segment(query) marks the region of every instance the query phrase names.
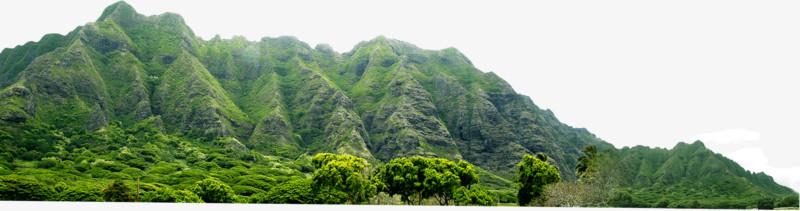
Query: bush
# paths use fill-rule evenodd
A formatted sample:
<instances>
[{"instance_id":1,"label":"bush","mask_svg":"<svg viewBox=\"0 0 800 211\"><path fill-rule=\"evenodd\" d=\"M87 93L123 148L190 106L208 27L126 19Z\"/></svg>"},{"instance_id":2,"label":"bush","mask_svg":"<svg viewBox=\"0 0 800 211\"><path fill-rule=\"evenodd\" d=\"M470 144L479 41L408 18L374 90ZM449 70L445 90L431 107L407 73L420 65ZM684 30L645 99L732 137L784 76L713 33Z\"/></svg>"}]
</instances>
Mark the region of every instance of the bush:
<instances>
[{"instance_id":1,"label":"bush","mask_svg":"<svg viewBox=\"0 0 800 211\"><path fill-rule=\"evenodd\" d=\"M37 180L16 175L9 175L5 176L0 176L0 200L29 201L41 201L50 200L56 193L52 188Z\"/></svg>"},{"instance_id":2,"label":"bush","mask_svg":"<svg viewBox=\"0 0 800 211\"><path fill-rule=\"evenodd\" d=\"M312 187L313 181L306 179L299 179L297 180L292 180L280 183L265 193L260 193L252 195L249 199L249 203L260 203L283 204L308 204L315 203L315 194L311 191Z\"/></svg>"},{"instance_id":3,"label":"bush","mask_svg":"<svg viewBox=\"0 0 800 211\"><path fill-rule=\"evenodd\" d=\"M238 199L233 190L226 184L222 182L215 178L208 178L197 182L192 190L192 192L196 193L203 201L211 203L232 203L238 201Z\"/></svg>"},{"instance_id":4,"label":"bush","mask_svg":"<svg viewBox=\"0 0 800 211\"><path fill-rule=\"evenodd\" d=\"M130 175L133 178L139 178L144 175L144 171L140 170L139 168L129 167L130 168L126 168L119 172Z\"/></svg>"},{"instance_id":5,"label":"bush","mask_svg":"<svg viewBox=\"0 0 800 211\"><path fill-rule=\"evenodd\" d=\"M800 207L800 200L798 197L798 195L791 195L783 198L777 202L776 203L775 207Z\"/></svg>"},{"instance_id":6,"label":"bush","mask_svg":"<svg viewBox=\"0 0 800 211\"><path fill-rule=\"evenodd\" d=\"M148 165L148 164L144 159L138 158L136 159L132 159L123 161L123 162L131 167L137 168L140 169L145 169Z\"/></svg>"},{"instance_id":7,"label":"bush","mask_svg":"<svg viewBox=\"0 0 800 211\"><path fill-rule=\"evenodd\" d=\"M130 193L132 190L128 185L123 182L114 180L106 189L102 190L103 197L106 201L117 202L130 202L134 200Z\"/></svg>"},{"instance_id":8,"label":"bush","mask_svg":"<svg viewBox=\"0 0 800 211\"><path fill-rule=\"evenodd\" d=\"M456 204L465 205L491 206L495 205L495 201L493 197L489 195L487 191L479 188L474 188L468 189L463 186L458 187L454 193L454 200Z\"/></svg>"},{"instance_id":9,"label":"bush","mask_svg":"<svg viewBox=\"0 0 800 211\"><path fill-rule=\"evenodd\" d=\"M763 197L757 201L757 205L758 209L765 209L769 210L774 209L774 206L775 202L774 198L768 197Z\"/></svg>"},{"instance_id":10,"label":"bush","mask_svg":"<svg viewBox=\"0 0 800 211\"><path fill-rule=\"evenodd\" d=\"M103 196L102 187L97 185L89 185L86 184L82 185L71 185L61 192L58 200L61 201L103 201Z\"/></svg>"},{"instance_id":11,"label":"bush","mask_svg":"<svg viewBox=\"0 0 800 211\"><path fill-rule=\"evenodd\" d=\"M91 168L91 169L84 172L84 173L93 178L104 178L108 175L112 173L111 172L107 170L99 168Z\"/></svg>"},{"instance_id":12,"label":"bush","mask_svg":"<svg viewBox=\"0 0 800 211\"><path fill-rule=\"evenodd\" d=\"M120 163L121 162L107 161L98 160L93 163L93 167L95 168L99 168L107 170L113 172L119 172L126 168L130 166Z\"/></svg>"},{"instance_id":13,"label":"bush","mask_svg":"<svg viewBox=\"0 0 800 211\"><path fill-rule=\"evenodd\" d=\"M232 188L232 189L236 194L244 196L250 196L258 193L262 193L267 192L261 189L250 186L242 185L234 185Z\"/></svg>"},{"instance_id":14,"label":"bush","mask_svg":"<svg viewBox=\"0 0 800 211\"><path fill-rule=\"evenodd\" d=\"M190 203L200 203L204 202L199 196L194 193L190 191L184 190L175 190L167 188L166 188L148 192L141 197L141 201L146 202L167 202Z\"/></svg>"},{"instance_id":15,"label":"bush","mask_svg":"<svg viewBox=\"0 0 800 211\"><path fill-rule=\"evenodd\" d=\"M19 157L23 160L28 161L32 161L40 159L41 155L42 154L37 151L34 150L30 151L29 151L22 153L23 154Z\"/></svg>"},{"instance_id":16,"label":"bush","mask_svg":"<svg viewBox=\"0 0 800 211\"><path fill-rule=\"evenodd\" d=\"M59 164L60 161L57 158L53 157L45 157L47 158L42 158L36 165L37 168L49 169L54 167Z\"/></svg>"},{"instance_id":17,"label":"bush","mask_svg":"<svg viewBox=\"0 0 800 211\"><path fill-rule=\"evenodd\" d=\"M667 208L669 206L670 202L670 200L666 198L662 198L652 206L654 207L652 208Z\"/></svg>"},{"instance_id":18,"label":"bush","mask_svg":"<svg viewBox=\"0 0 800 211\"><path fill-rule=\"evenodd\" d=\"M151 167L148 171L149 174L158 174L167 175L178 172L182 169L182 165L164 162L163 161L158 163L155 166Z\"/></svg>"}]
</instances>

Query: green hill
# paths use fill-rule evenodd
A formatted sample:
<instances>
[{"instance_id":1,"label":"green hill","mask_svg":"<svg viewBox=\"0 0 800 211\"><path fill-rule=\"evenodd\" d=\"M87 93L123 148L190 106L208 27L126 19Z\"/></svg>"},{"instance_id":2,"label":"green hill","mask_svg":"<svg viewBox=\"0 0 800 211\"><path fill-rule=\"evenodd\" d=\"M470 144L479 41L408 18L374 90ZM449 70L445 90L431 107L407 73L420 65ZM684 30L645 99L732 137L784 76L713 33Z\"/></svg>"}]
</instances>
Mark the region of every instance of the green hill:
<instances>
[{"instance_id":1,"label":"green hill","mask_svg":"<svg viewBox=\"0 0 800 211\"><path fill-rule=\"evenodd\" d=\"M154 187L171 187L179 191L208 176L219 178L243 196L269 191L270 187L293 178L307 178L313 170L309 156L321 152L349 154L364 158L378 166L393 159L418 155L468 161L478 167L484 183L499 194L510 192L517 164L525 154L546 153L566 181L576 181L575 167L584 145L596 145L600 150L617 152L641 197L649 201L656 200L646 194L697 185L714 189L712 197L727 198L765 194L775 197L793 192L775 183L768 175L747 173L735 163L698 145L679 145L673 150L651 149L643 147L617 149L585 129L572 127L560 122L550 110L542 110L528 97L515 92L509 84L493 73L480 71L457 49L426 50L405 42L380 36L357 44L350 52L338 53L325 43L313 47L293 37L264 38L253 42L240 37L204 40L194 34L180 15L172 13L150 16L139 15L131 5L121 1L107 7L96 21L77 28L66 35L48 34L38 41L0 52L0 174L26 175L54 187L59 184L72 185L82 182L105 185L111 180L140 179ZM700 200L707 195L691 196Z\"/></svg>"}]
</instances>

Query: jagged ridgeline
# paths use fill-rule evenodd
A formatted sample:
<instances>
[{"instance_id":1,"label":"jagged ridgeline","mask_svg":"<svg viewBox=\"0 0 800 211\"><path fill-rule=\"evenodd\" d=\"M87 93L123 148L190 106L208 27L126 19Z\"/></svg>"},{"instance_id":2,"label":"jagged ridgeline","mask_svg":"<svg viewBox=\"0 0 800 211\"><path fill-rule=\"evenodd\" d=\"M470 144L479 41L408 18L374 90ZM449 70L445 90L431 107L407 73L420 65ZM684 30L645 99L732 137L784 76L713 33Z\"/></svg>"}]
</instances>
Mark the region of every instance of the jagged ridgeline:
<instances>
[{"instance_id":1,"label":"jagged ridgeline","mask_svg":"<svg viewBox=\"0 0 800 211\"><path fill-rule=\"evenodd\" d=\"M747 171L735 162L709 149L699 140L691 144L681 142L671 149L644 147L646 146L626 147L619 150L616 156L621 167L622 173L627 185L635 190L634 196L639 198L649 205L656 204L660 201L672 201L672 207L681 208L690 208L689 203L697 200L701 206L692 208L735 208L742 209L746 208L765 196L778 196L796 194L792 189L775 183L772 177L767 175L762 172L758 173ZM667 206L659 205L665 209Z\"/></svg>"},{"instance_id":2,"label":"jagged ridgeline","mask_svg":"<svg viewBox=\"0 0 800 211\"><path fill-rule=\"evenodd\" d=\"M139 15L129 4L118 2L108 7L96 21L77 28L66 35L46 35L42 40L4 51L0 55L0 97L0 118L8 124L32 121L47 123L70 133L90 132L104 129L112 122L119 122L123 129L144 121L156 125L166 134L211 140L217 137L233 137L250 149L287 157L305 153L326 152L345 153L385 162L393 158L416 155L464 160L509 178L523 154L547 153L566 179L574 179L574 167L581 147L592 144L613 148L584 129L575 129L559 122L551 111L539 109L527 96L518 94L503 80L491 72L485 73L475 68L467 58L456 49L425 50L408 43L383 37L360 43L349 52L339 53L324 43L313 48L293 37L263 38L259 41L248 41L241 37L225 40L215 37L207 42L196 36L179 15L171 13L153 16Z\"/></svg>"},{"instance_id":3,"label":"jagged ridgeline","mask_svg":"<svg viewBox=\"0 0 800 211\"><path fill-rule=\"evenodd\" d=\"M711 199L720 201L792 194L791 190L777 184L767 175L747 172L735 163L705 148L702 143L680 144L671 150L640 147L617 149L584 129L573 128L558 121L551 111L538 108L529 97L516 93L509 84L494 74L476 69L468 58L455 49L425 50L408 43L381 36L358 44L350 52L338 53L325 43L313 47L292 37L266 38L253 42L240 37L225 40L217 36L207 41L195 35L179 15L171 13L152 16L140 15L126 2L118 2L105 9L99 18L64 35L48 34L40 40L0 52L0 156L0 174L9 174L11 168L19 173L34 165L46 167L59 159L78 170L71 174L96 178L128 178L121 171L140 176L140 171L169 173L176 177L193 174L201 179L208 175L196 172L204 168L227 183L245 186L238 178L254 175L230 175L212 170L221 167L231 170L248 164L243 161L262 162L249 170L254 174L267 174L257 169L269 166L271 174L281 172L300 177L310 171L309 155L321 152L355 155L378 165L396 158L418 155L468 161L477 166L483 184L494 189L510 190L516 166L525 154L546 153L565 181L576 181L575 166L584 146L596 145L599 151L610 155L624 170L619 176L635 190L634 195L648 204L658 200ZM165 183L181 189L183 180L149 178L145 176L142 181ZM190 163L193 169L175 173ZM237 194L247 193L251 189L239 188ZM692 196L701 185L706 190ZM243 153L225 154L227 149Z\"/></svg>"}]
</instances>

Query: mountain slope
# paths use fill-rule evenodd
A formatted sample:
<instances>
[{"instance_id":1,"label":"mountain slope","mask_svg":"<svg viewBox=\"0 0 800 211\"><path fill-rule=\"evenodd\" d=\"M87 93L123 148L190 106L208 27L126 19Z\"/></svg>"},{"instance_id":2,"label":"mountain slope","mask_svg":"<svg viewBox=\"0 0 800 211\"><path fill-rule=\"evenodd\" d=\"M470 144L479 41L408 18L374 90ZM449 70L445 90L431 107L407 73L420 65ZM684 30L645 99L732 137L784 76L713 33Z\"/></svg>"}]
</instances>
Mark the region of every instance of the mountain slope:
<instances>
[{"instance_id":1,"label":"mountain slope","mask_svg":"<svg viewBox=\"0 0 800 211\"><path fill-rule=\"evenodd\" d=\"M589 144L609 145L585 130L575 129L561 123L549 111L538 109L528 97L518 94L504 81L493 74L478 71L464 55L452 48L439 51L424 50L407 43L382 37L360 43L350 52L339 54L323 44L313 48L291 37L267 38L254 42L239 38L204 41L194 35L179 15L170 13L154 16L141 15L123 1L108 6L97 21L77 29L75 34L62 37L61 46L17 74L16 69L3 72L9 78L2 83L15 84L3 90L3 119L12 122L33 120L55 125L68 124L78 133L83 130L90 132L107 127L109 122L119 121L126 128L153 115L163 121L164 132L195 138L234 137L250 148L291 157L306 152L335 152L352 154L385 162L393 158L416 155L463 159L510 178L514 166L523 154L548 153L567 179L574 179L573 169L579 148ZM2 56L14 59L12 52L51 44L48 37L33 46L10 51Z\"/></svg>"},{"instance_id":2,"label":"mountain slope","mask_svg":"<svg viewBox=\"0 0 800 211\"><path fill-rule=\"evenodd\" d=\"M292 37L266 38L253 42L242 38L204 40L194 35L181 16L172 13L150 16L140 15L126 2L118 2L106 8L96 22L89 23L64 36L52 35L0 53L0 114L3 151L16 158L32 151L56 154L58 147L69 150L70 143L110 139L108 133L121 130L134 134L159 134L147 137L175 145L183 138L228 150L249 150L290 159L302 159L304 154L323 152L347 153L365 158L375 163L386 162L394 158L418 155L465 160L505 179L512 178L517 164L524 154L546 153L566 181L577 180L574 168L584 146L596 144L601 151L616 151L614 147L584 129L574 128L560 122L550 110L542 110L528 97L515 92L509 84L493 73L480 71L457 49L425 50L408 43L381 36L358 44L349 52L339 53L324 44L313 47ZM729 160L705 152L677 149L673 152L632 152L622 149L623 163L628 165L637 187L645 188L654 184L674 185L683 180L711 181L723 170L734 177L747 179L746 189L754 186L780 194L789 193L765 176L744 174ZM39 123L55 142L30 148L26 132ZM207 155L189 150L194 160Z\"/></svg>"}]
</instances>

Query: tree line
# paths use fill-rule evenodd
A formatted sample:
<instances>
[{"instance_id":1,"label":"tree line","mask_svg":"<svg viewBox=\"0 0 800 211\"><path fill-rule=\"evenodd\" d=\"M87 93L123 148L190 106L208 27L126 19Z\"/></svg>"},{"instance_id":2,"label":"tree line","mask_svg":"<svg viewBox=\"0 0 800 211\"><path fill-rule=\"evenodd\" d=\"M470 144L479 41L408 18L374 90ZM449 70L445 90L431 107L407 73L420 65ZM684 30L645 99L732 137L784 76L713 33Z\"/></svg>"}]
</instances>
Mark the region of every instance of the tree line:
<instances>
[{"instance_id":1,"label":"tree line","mask_svg":"<svg viewBox=\"0 0 800 211\"><path fill-rule=\"evenodd\" d=\"M256 175L246 176L252 180L241 180L235 184L229 184L219 179L221 172L200 174L205 179L195 179L192 183L172 185L153 183L140 184L131 180L112 180L104 186L96 183L83 182L67 185L62 182L50 185L31 177L9 174L0 176L0 200L142 202L235 203L306 204L397 204L402 203L410 205L468 205L493 206L498 204L498 198L483 186L474 166L462 159L456 162L441 158L428 158L419 156L398 158L376 167L362 158L346 154L319 153L310 158L309 177L293 177L277 182L270 178L261 178ZM524 155L517 167L517 171L513 181L516 187L516 202L519 206L614 207L710 208L740 208L742 202L711 206L697 201L671 201L665 198L653 204L646 203L630 188L625 186L620 166L609 155L598 152L596 146L586 146L575 168L579 179L573 182L562 181L557 167L551 164L547 154ZM792 207L798 204L797 196L787 196L779 199L765 197L752 202L759 208ZM176 169L162 162L148 171L174 175L176 170L186 172L192 169ZM39 162L38 167L48 167L48 162ZM240 165L229 168L243 170ZM257 181L274 181L271 183L261 183ZM250 191L243 187L259 189Z\"/></svg>"}]
</instances>

